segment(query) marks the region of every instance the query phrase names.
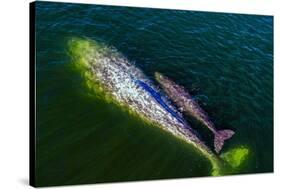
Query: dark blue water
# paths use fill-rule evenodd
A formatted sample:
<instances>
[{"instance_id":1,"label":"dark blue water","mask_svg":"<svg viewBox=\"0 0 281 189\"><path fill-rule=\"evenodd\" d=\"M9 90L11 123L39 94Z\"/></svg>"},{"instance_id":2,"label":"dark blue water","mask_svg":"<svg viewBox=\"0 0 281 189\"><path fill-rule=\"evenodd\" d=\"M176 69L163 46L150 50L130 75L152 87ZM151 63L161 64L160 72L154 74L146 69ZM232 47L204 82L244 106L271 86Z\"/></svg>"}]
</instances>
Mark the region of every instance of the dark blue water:
<instances>
[{"instance_id":1,"label":"dark blue water","mask_svg":"<svg viewBox=\"0 0 281 189\"><path fill-rule=\"evenodd\" d=\"M88 91L83 81L82 73L74 69L69 57L67 42L74 37L87 37L114 47L142 70L149 77L154 80L153 75L157 70L186 88L206 111L218 128L228 128L236 132L233 138L226 143L223 152L242 146L249 148L249 155L246 162L241 168L239 173L273 172L273 18L269 16L243 15L187 11L117 7L58 3L36 2L36 94L37 112L36 181L40 186L102 182L204 176L210 175L210 164L204 157L189 146L171 135L142 121L138 118L121 111L117 106L103 102ZM208 145L212 148L212 133L195 121L188 119L194 129L200 133Z\"/></svg>"}]
</instances>

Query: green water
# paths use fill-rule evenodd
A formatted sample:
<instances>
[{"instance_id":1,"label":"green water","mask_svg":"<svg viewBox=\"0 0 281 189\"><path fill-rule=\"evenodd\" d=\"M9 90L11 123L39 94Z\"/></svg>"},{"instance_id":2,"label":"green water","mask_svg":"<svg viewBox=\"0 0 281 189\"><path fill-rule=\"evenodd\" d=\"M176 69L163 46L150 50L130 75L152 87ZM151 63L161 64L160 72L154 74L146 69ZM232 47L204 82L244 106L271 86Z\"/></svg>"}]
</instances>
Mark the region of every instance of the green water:
<instances>
[{"instance_id":1,"label":"green water","mask_svg":"<svg viewBox=\"0 0 281 189\"><path fill-rule=\"evenodd\" d=\"M55 3L37 2L36 7L36 140L36 184L42 186L89 183L188 177L209 176L211 169L209 161L190 146L171 135L121 110L118 106L104 102L88 89L81 73L73 66L67 44L72 37L85 37L99 41L115 48L133 62L152 80L155 71L159 71L185 87L208 113L217 127L233 129L237 134L224 145L223 153L235 148L243 146L248 148L250 153L238 173L257 173L273 171L273 18L266 16L242 15L153 9L147 9ZM212 133L195 121L188 119L194 129L200 133L208 145L212 148Z\"/></svg>"}]
</instances>

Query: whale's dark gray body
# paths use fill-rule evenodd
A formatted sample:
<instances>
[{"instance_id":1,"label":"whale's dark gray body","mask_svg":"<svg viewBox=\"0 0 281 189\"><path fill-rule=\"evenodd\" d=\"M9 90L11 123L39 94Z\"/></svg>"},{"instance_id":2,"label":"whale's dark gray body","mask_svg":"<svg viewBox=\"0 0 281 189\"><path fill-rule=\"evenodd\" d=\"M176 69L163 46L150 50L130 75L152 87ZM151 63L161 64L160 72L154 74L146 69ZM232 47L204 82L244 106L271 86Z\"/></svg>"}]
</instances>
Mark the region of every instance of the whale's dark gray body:
<instances>
[{"instance_id":1,"label":"whale's dark gray body","mask_svg":"<svg viewBox=\"0 0 281 189\"><path fill-rule=\"evenodd\" d=\"M157 72L155 74L156 79L164 90L168 96L169 96L179 109L182 112L189 116L191 116L195 118L206 126L213 132L214 136L214 144L215 150L218 154L219 153L223 146L225 140L231 138L234 133L234 131L230 130L217 130L207 114L192 97L187 90L177 84L167 77Z\"/></svg>"}]
</instances>

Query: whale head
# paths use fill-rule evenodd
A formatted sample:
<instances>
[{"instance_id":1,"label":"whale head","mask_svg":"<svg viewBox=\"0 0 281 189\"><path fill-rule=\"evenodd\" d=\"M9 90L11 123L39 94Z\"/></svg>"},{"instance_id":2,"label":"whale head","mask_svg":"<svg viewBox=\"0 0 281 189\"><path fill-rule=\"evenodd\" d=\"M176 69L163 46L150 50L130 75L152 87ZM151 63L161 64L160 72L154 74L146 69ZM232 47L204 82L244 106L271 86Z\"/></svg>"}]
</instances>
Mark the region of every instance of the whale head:
<instances>
[{"instance_id":1,"label":"whale head","mask_svg":"<svg viewBox=\"0 0 281 189\"><path fill-rule=\"evenodd\" d=\"M159 72L155 72L154 76L155 74L155 78L158 82L163 79L164 76L160 73Z\"/></svg>"},{"instance_id":2,"label":"whale head","mask_svg":"<svg viewBox=\"0 0 281 189\"><path fill-rule=\"evenodd\" d=\"M68 41L68 49L71 56L75 61L72 62L74 62L80 66L84 66L88 67L91 65L89 64L94 64L98 58L102 55L102 51L103 52L105 47L101 44L94 40L89 39L77 38L73 38Z\"/></svg>"},{"instance_id":3,"label":"whale head","mask_svg":"<svg viewBox=\"0 0 281 189\"><path fill-rule=\"evenodd\" d=\"M155 75L154 73L156 81L160 83L161 84L166 83L168 80L168 78L162 74L158 72L155 72Z\"/></svg>"}]
</instances>

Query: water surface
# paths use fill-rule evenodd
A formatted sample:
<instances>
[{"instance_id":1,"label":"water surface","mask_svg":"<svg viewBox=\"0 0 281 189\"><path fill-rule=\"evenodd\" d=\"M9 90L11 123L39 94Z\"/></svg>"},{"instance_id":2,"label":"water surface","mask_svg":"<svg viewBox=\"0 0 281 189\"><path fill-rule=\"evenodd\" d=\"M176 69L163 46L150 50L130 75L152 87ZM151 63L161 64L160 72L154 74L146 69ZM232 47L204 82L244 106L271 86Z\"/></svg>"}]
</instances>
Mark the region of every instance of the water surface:
<instances>
[{"instance_id":1,"label":"water surface","mask_svg":"<svg viewBox=\"0 0 281 189\"><path fill-rule=\"evenodd\" d=\"M152 80L155 71L161 72L185 87L208 113L218 128L228 128L236 131L235 136L225 144L223 152L238 146L246 146L251 152L240 173L273 172L273 18L268 16L243 15L186 11L86 5L75 4L36 2L36 100L37 107L36 181L40 186L54 185L169 178L209 176L211 167L207 160L190 146L158 128L149 125L138 118L121 111L119 107L99 100L94 94L90 94L85 85L81 73L74 69L69 57L67 42L74 37L85 37L102 42L115 48L133 62ZM201 125L193 120L188 119L192 125L202 136L212 148L212 134Z\"/></svg>"}]
</instances>

